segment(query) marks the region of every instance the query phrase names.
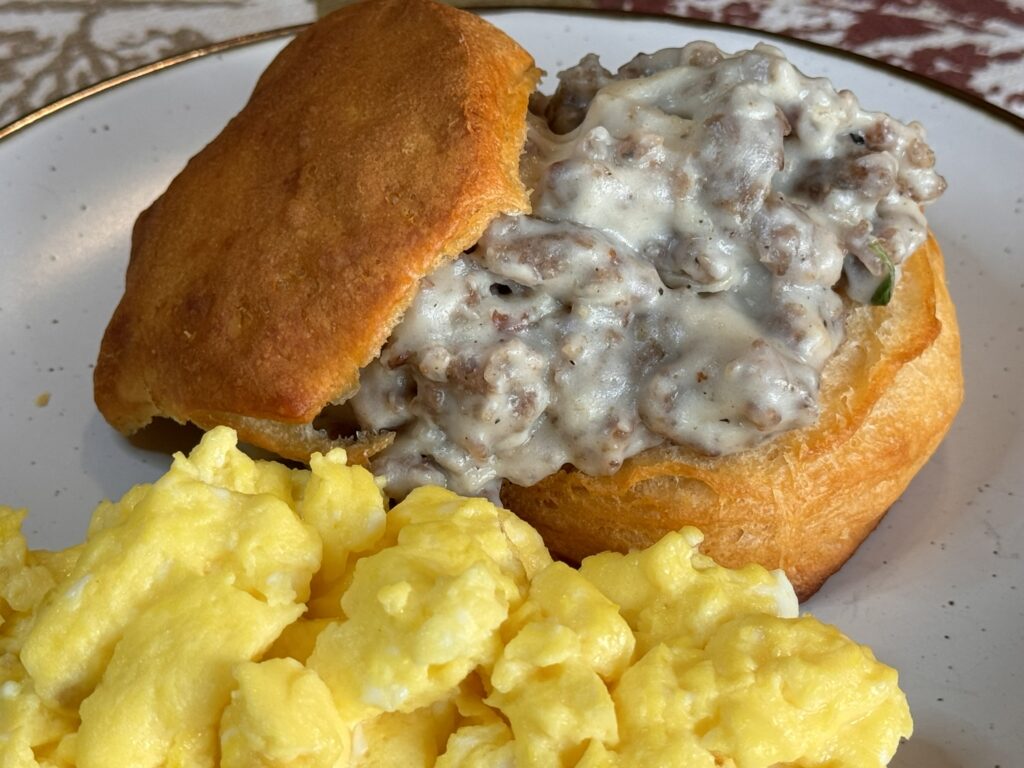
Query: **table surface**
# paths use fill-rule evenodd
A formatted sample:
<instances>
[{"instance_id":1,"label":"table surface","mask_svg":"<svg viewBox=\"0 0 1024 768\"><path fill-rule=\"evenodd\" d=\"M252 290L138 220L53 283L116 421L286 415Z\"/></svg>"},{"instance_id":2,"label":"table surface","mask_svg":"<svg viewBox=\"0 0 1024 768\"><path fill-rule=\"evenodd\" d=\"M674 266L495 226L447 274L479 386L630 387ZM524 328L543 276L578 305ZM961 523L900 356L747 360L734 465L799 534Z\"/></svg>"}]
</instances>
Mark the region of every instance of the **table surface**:
<instances>
[{"instance_id":1,"label":"table surface","mask_svg":"<svg viewBox=\"0 0 1024 768\"><path fill-rule=\"evenodd\" d=\"M931 79L1024 118L1024 0L566 0L551 2L531 0L523 5L591 8L671 15L731 24L807 40L877 59ZM308 22L342 4L345 0L0 0L0 125L7 124L66 95L147 63L242 35ZM511 5L490 0L468 5Z\"/></svg>"}]
</instances>

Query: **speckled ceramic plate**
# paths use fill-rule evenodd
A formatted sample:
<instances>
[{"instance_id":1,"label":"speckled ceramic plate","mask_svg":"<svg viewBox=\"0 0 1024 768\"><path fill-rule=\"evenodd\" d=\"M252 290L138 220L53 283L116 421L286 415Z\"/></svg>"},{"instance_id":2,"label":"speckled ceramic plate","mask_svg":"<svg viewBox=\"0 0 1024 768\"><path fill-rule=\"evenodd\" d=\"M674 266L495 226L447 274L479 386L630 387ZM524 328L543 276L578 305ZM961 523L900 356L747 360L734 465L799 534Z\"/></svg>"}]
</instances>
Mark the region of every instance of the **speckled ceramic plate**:
<instances>
[{"instance_id":1,"label":"speckled ceramic plate","mask_svg":"<svg viewBox=\"0 0 1024 768\"><path fill-rule=\"evenodd\" d=\"M878 656L899 669L917 722L915 734L892 763L903 768L1002 767L1019 766L1024 749L1021 707L1024 696L1024 433L1021 380L1024 372L1024 133L1019 125L894 73L828 50L781 42L788 54L805 72L829 76L837 86L853 89L866 107L925 122L950 190L929 214L943 247L963 331L967 400L945 443L858 553L805 608L874 647ZM162 472L169 462L163 446L125 440L110 430L91 403L91 374L100 336L121 288L133 219L239 107L283 39L275 39L221 50L85 98L0 140L0 447L0 502L31 508L27 530L33 547L66 546L82 538L92 506ZM614 67L635 53L706 37L728 50L750 47L759 39L754 33L665 20L531 11L506 11L487 14L534 53L542 67L553 73L593 49ZM194 435L174 433L182 448Z\"/></svg>"}]
</instances>

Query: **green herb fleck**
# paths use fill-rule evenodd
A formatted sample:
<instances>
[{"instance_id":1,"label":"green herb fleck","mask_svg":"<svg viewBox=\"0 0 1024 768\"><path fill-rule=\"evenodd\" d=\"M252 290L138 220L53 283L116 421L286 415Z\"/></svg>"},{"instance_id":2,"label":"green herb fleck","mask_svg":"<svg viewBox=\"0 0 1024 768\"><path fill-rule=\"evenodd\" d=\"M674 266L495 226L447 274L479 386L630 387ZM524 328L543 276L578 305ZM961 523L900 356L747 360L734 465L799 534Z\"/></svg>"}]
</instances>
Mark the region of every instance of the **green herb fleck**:
<instances>
[{"instance_id":1,"label":"green herb fleck","mask_svg":"<svg viewBox=\"0 0 1024 768\"><path fill-rule=\"evenodd\" d=\"M888 304L892 297L895 279L895 267L891 259L885 249L879 241L873 241L868 246L871 251L882 261L885 268L885 274L881 282L871 297L871 304L879 306L883 306Z\"/></svg>"}]
</instances>

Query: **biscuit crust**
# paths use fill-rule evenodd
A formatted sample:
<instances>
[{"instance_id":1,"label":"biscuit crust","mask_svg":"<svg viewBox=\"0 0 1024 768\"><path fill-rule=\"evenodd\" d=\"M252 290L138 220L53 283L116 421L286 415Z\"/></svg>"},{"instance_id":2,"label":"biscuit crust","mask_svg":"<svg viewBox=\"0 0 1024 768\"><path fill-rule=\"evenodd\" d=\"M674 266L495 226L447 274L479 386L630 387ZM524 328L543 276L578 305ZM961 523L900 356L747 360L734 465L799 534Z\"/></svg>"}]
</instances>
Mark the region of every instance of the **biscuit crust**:
<instances>
[{"instance_id":1,"label":"biscuit crust","mask_svg":"<svg viewBox=\"0 0 1024 768\"><path fill-rule=\"evenodd\" d=\"M124 294L103 337L94 379L96 404L111 425L131 434L159 415L209 428L220 423L235 427L244 439L291 458L302 459L335 443L310 424L325 404L346 399L357 387L359 370L373 359L415 294L419 279L475 242L492 217L529 210L528 196L519 178L519 157L525 138L527 101L540 75L530 56L504 33L474 15L426 0L383 0L346 6L301 32L263 72L247 105L187 166L136 223ZM371 435L366 446L371 452L389 438Z\"/></svg>"}]
</instances>

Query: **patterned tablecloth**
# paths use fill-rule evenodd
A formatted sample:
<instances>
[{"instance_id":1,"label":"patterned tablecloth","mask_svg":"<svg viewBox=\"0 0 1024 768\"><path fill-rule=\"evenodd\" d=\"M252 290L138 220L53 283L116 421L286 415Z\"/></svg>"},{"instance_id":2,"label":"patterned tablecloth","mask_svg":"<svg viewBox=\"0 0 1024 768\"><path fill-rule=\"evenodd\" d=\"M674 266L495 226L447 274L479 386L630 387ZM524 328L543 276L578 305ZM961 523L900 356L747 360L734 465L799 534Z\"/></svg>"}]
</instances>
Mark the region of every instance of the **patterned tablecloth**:
<instances>
[{"instance_id":1,"label":"patterned tablecloth","mask_svg":"<svg viewBox=\"0 0 1024 768\"><path fill-rule=\"evenodd\" d=\"M778 33L869 56L934 79L1024 118L1024 0L632 0L574 0L547 3L536 0L525 4L588 7L674 15L722 22ZM240 35L307 22L341 4L337 0L0 0L0 125L4 125L64 95L152 61ZM485 1L474 5L510 5Z\"/></svg>"}]
</instances>

